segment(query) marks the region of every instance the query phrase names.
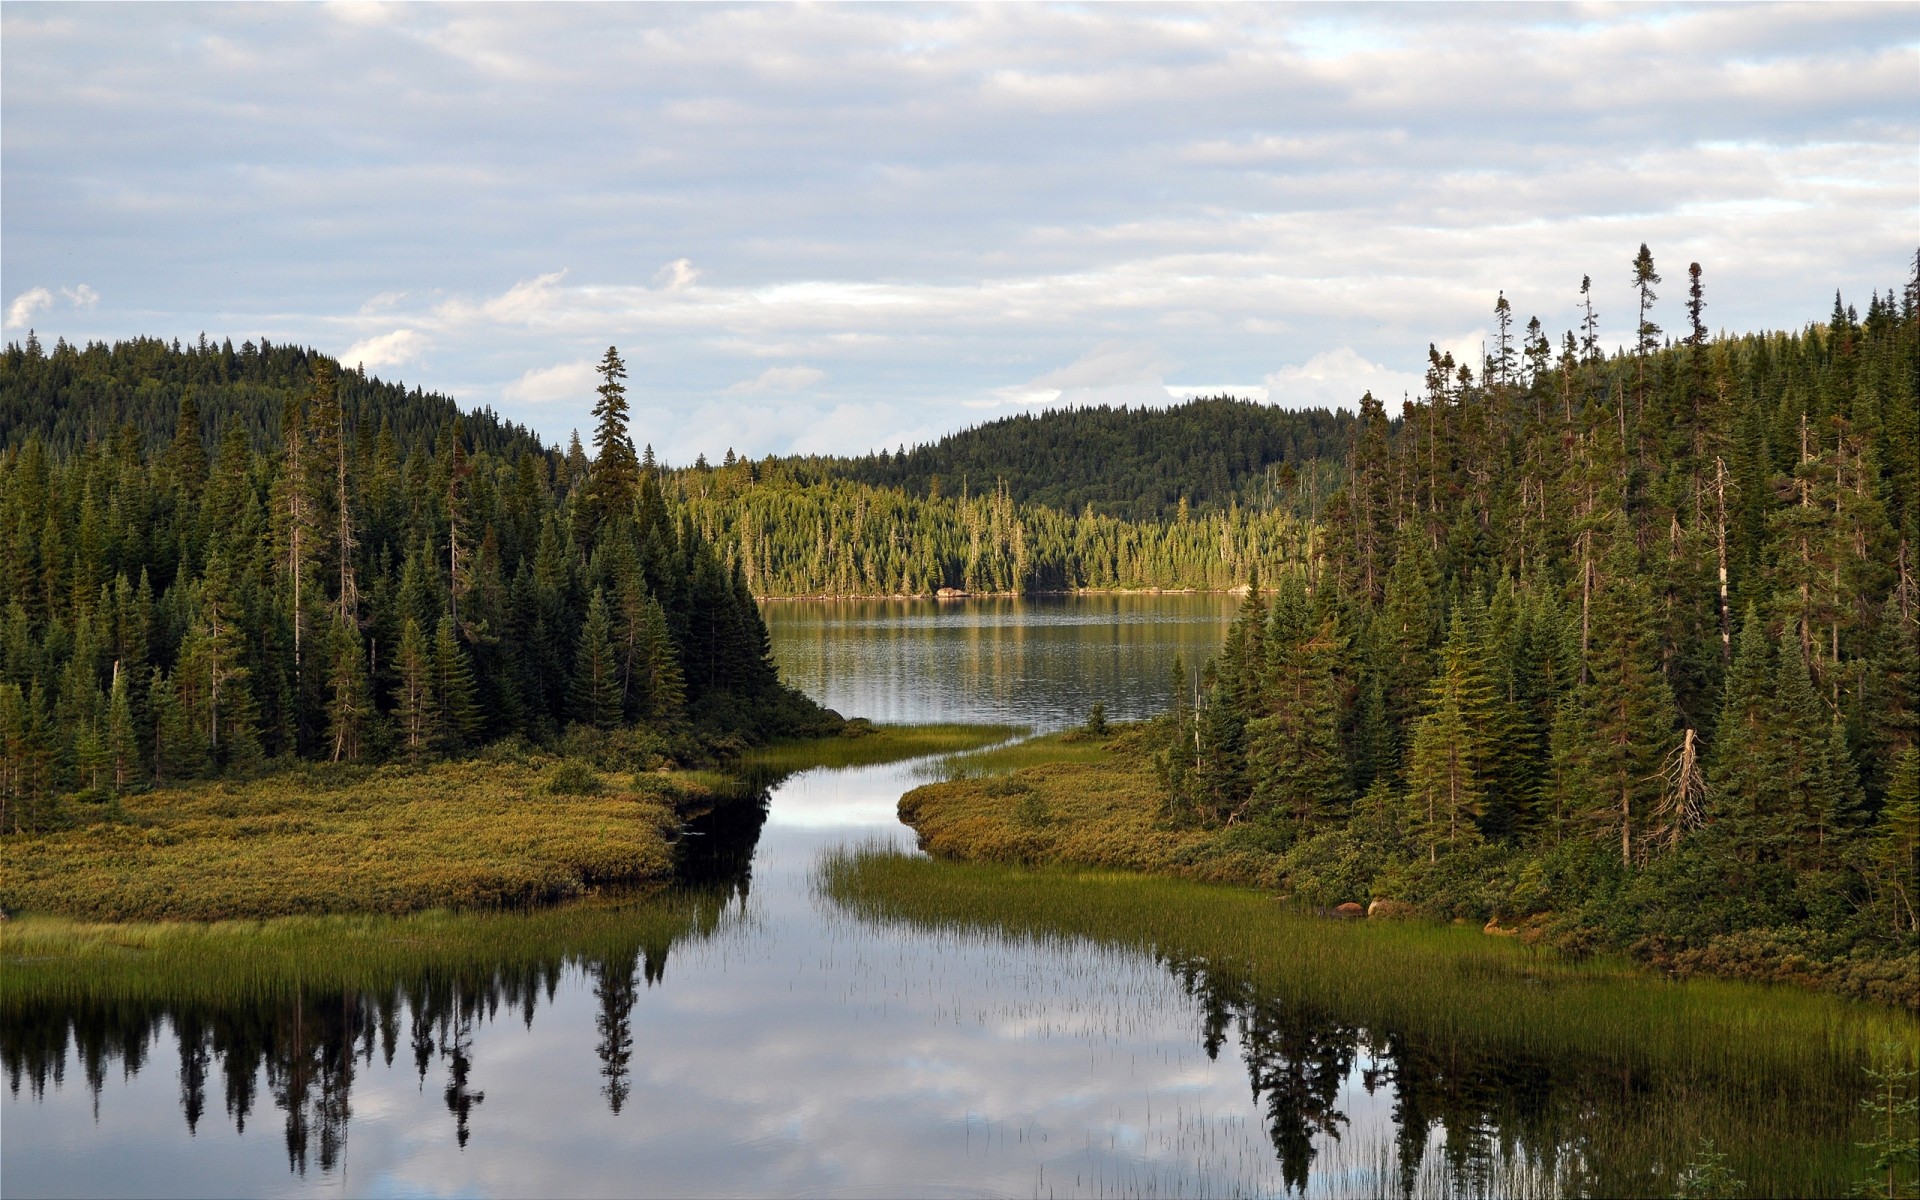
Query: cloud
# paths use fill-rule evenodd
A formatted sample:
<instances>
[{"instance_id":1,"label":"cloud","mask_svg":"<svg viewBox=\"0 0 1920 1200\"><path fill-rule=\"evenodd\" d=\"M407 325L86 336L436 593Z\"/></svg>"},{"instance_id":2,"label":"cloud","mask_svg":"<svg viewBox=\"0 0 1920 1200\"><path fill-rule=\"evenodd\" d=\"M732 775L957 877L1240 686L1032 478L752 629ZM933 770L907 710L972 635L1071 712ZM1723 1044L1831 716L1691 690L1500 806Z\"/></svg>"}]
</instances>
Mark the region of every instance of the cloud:
<instances>
[{"instance_id":1,"label":"cloud","mask_svg":"<svg viewBox=\"0 0 1920 1200\"><path fill-rule=\"evenodd\" d=\"M1151 346L1110 341L1097 344L1067 365L1041 374L1022 384L996 389L993 394L999 403L1019 406L1050 405L1064 407L1098 404L1166 404L1167 397L1162 375L1167 366ZM991 405L994 401L975 402L974 407Z\"/></svg>"},{"instance_id":2,"label":"cloud","mask_svg":"<svg viewBox=\"0 0 1920 1200\"><path fill-rule=\"evenodd\" d=\"M512 403L549 404L570 401L583 404L592 396L599 381L595 368L597 360L583 359L527 371L502 389L502 398Z\"/></svg>"},{"instance_id":3,"label":"cloud","mask_svg":"<svg viewBox=\"0 0 1920 1200\"><path fill-rule=\"evenodd\" d=\"M99 295L94 289L86 284L82 283L72 288L63 287L60 292L74 308L91 309L97 306Z\"/></svg>"},{"instance_id":4,"label":"cloud","mask_svg":"<svg viewBox=\"0 0 1920 1200\"><path fill-rule=\"evenodd\" d=\"M338 356L342 364L355 364L369 368L403 365L417 360L426 347L426 339L417 331L410 329L399 329L388 333L367 338L353 344Z\"/></svg>"},{"instance_id":5,"label":"cloud","mask_svg":"<svg viewBox=\"0 0 1920 1200\"><path fill-rule=\"evenodd\" d=\"M1343 408L1357 411L1359 398L1369 390L1392 413L1396 413L1402 395L1419 395L1424 386L1423 375L1397 371L1370 361L1349 346L1318 353L1299 366L1285 366L1266 376L1267 396L1276 405L1292 409L1317 408Z\"/></svg>"},{"instance_id":6,"label":"cloud","mask_svg":"<svg viewBox=\"0 0 1920 1200\"><path fill-rule=\"evenodd\" d=\"M750 393L776 391L791 392L809 388L825 379L826 372L812 367L797 365L796 366L768 368L752 379L734 383L727 388L728 393Z\"/></svg>"},{"instance_id":7,"label":"cloud","mask_svg":"<svg viewBox=\"0 0 1920 1200\"><path fill-rule=\"evenodd\" d=\"M9 306L7 312L6 325L11 328L25 326L30 322L35 312L50 309L53 303L53 297L49 290L43 287L36 287L16 296Z\"/></svg>"},{"instance_id":8,"label":"cloud","mask_svg":"<svg viewBox=\"0 0 1920 1200\"><path fill-rule=\"evenodd\" d=\"M1478 367L1478 336L1503 288L1521 325L1537 314L1553 338L1574 324L1579 277L1592 274L1606 344L1630 341L1635 315L1626 264L1647 241L1669 281L1654 320L1680 328L1684 263L1704 264L1710 321L1731 330L1790 327L1905 279L1916 219L1910 148L1920 140L1920 17L1911 6L1396 10L1390 26L1315 7L1071 8L441 6L209 8L6 5L0 32L30 51L6 59L0 279L85 279L117 304L69 309L80 289L48 292L68 338L198 334L341 346L414 330L409 375L563 437L574 410L538 394L529 365L585 361L617 343L653 409L662 446L720 437L709 403L727 407L737 450L781 451L813 435L811 394L748 378L745 362L825 371L855 430L945 430L1007 405L1167 402L1167 380L1234 381L1330 403L1407 390L1436 341ZM1389 371L1386 383L1337 355Z\"/></svg>"},{"instance_id":9,"label":"cloud","mask_svg":"<svg viewBox=\"0 0 1920 1200\"><path fill-rule=\"evenodd\" d=\"M680 292L692 286L697 280L701 272L693 266L689 259L682 257L667 264L654 274L654 282L656 286L669 293Z\"/></svg>"}]
</instances>

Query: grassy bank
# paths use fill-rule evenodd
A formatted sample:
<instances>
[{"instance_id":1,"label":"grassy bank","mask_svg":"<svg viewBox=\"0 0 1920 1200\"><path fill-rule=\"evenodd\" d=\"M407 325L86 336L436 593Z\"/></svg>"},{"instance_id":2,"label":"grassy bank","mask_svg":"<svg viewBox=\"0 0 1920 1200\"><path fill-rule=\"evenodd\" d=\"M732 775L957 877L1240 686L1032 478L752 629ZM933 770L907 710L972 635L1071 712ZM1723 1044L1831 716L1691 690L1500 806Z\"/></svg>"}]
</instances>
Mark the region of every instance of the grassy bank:
<instances>
[{"instance_id":1,"label":"grassy bank","mask_svg":"<svg viewBox=\"0 0 1920 1200\"><path fill-rule=\"evenodd\" d=\"M782 741L746 752L739 761L742 767L752 770L791 773L814 768L867 766L935 755L950 755L1000 743L1026 732L1021 726L970 724L873 725L857 719L848 723L848 733L835 737Z\"/></svg>"},{"instance_id":2,"label":"grassy bank","mask_svg":"<svg viewBox=\"0 0 1920 1200\"><path fill-rule=\"evenodd\" d=\"M1423 1095L1454 1138L1496 1126L1529 1129L1520 1151L1538 1157L1559 1150L1564 1189L1587 1195L1672 1195L1677 1175L1707 1138L1731 1154L1731 1165L1753 1194L1839 1195L1861 1178L1868 1158L1856 1145L1872 1052L1890 1042L1909 1066L1920 1052L1920 1026L1902 1012L1810 993L1716 980L1667 981L1615 959L1573 960L1468 928L1419 922L1336 922L1295 914L1262 893L1119 872L946 863L886 853L861 853L829 860L822 885L834 899L865 918L968 937L1083 938L1150 951L1241 1020L1297 1022L1304 1033L1285 1043L1304 1053L1329 1031L1357 1030L1396 1063L1389 1076L1401 1094Z\"/></svg>"},{"instance_id":3,"label":"grassy bank","mask_svg":"<svg viewBox=\"0 0 1920 1200\"><path fill-rule=\"evenodd\" d=\"M719 909L686 897L665 894L507 912L429 910L396 917L373 915L297 916L255 920L102 923L33 915L10 920L0 935L0 1013L27 1003L79 1001L221 1005L308 992L377 991L427 973L493 973L565 960L619 954L639 945L662 947L691 932L707 930L719 919Z\"/></svg>"},{"instance_id":4,"label":"grassy bank","mask_svg":"<svg viewBox=\"0 0 1920 1200\"><path fill-rule=\"evenodd\" d=\"M128 797L121 807L74 829L0 839L0 904L10 911L61 915L101 921L202 920L346 912L399 913L434 907L491 907L557 900L602 886L664 881L672 872L671 837L686 810L713 801L709 780L672 774L606 775L579 761L532 758L369 769L309 767L249 781L202 784Z\"/></svg>"},{"instance_id":5,"label":"grassy bank","mask_svg":"<svg viewBox=\"0 0 1920 1200\"><path fill-rule=\"evenodd\" d=\"M1390 901L1399 914L1470 923L1577 954L1614 951L1676 975L1710 975L1798 985L1920 1010L1920 953L1909 943L1841 938L1794 917L1795 896L1773 897L1774 910L1738 925L1742 912L1699 892L1716 881L1690 877L1680 856L1634 873L1620 871L1613 853L1576 839L1542 855L1488 843L1430 862L1397 837L1395 812L1356 812L1346 827L1300 839L1282 822L1248 821L1220 827L1173 821L1165 814L1165 790L1151 765L1150 727L1132 724L1097 739L1075 731L996 747L938 763L939 779L904 795L898 810L930 853L957 860L1028 864L1056 863L1119 869L1261 888L1280 893L1298 909L1325 909L1346 902Z\"/></svg>"},{"instance_id":6,"label":"grassy bank","mask_svg":"<svg viewBox=\"0 0 1920 1200\"><path fill-rule=\"evenodd\" d=\"M352 767L309 765L247 781L202 783L127 797L115 806L73 804L81 818L69 829L0 838L0 904L5 910L99 921L219 920L345 913L397 914L432 908L500 908L558 901L606 888L664 883L674 874L673 838L688 817L750 790L741 777L758 781L812 767L872 764L982 746L1018 733L1010 727L943 725L877 727L852 721L859 734L788 742L751 751L725 770L618 770L616 753L555 758L501 744L477 758L422 766Z\"/></svg>"},{"instance_id":7,"label":"grassy bank","mask_svg":"<svg viewBox=\"0 0 1920 1200\"><path fill-rule=\"evenodd\" d=\"M1197 880L1271 887L1279 884L1278 858L1242 829L1174 828L1160 818L1162 792L1140 747L1141 731L1125 726L1112 736L1097 738L1074 732L1058 733L959 756L933 765L942 778L909 792L899 804L901 818L914 828L928 852L954 859L1024 864L1063 863L1174 875Z\"/></svg>"}]
</instances>

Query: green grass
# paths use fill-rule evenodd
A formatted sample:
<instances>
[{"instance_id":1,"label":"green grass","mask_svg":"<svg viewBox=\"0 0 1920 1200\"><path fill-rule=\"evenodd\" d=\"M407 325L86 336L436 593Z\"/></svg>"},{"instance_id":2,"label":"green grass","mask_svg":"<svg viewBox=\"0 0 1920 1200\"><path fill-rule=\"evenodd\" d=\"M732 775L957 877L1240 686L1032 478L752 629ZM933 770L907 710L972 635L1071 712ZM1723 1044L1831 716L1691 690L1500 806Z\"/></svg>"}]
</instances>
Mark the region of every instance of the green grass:
<instances>
[{"instance_id":1,"label":"green grass","mask_svg":"<svg viewBox=\"0 0 1920 1200\"><path fill-rule=\"evenodd\" d=\"M1111 739L1091 738L1074 730L1021 739L949 756L925 765L920 771L921 777L938 780L978 779L1049 764L1098 762L1104 758Z\"/></svg>"},{"instance_id":2,"label":"green grass","mask_svg":"<svg viewBox=\"0 0 1920 1200\"><path fill-rule=\"evenodd\" d=\"M741 765L786 774L821 767L837 768L875 765L935 755L949 755L999 743L1027 732L1022 726L984 724L855 725L866 732L851 736L784 741L749 751L741 758Z\"/></svg>"},{"instance_id":3,"label":"green grass","mask_svg":"<svg viewBox=\"0 0 1920 1200\"><path fill-rule=\"evenodd\" d=\"M533 758L520 761L471 760L419 768L307 768L240 783L203 784L128 797L122 820L102 820L80 828L0 839L0 905L12 912L55 914L101 921L200 920L349 912L398 913L436 907L493 907L548 902L610 886L668 880L673 870L672 841L683 811L711 803L720 778L688 774L605 775L577 762Z\"/></svg>"},{"instance_id":4,"label":"green grass","mask_svg":"<svg viewBox=\"0 0 1920 1200\"><path fill-rule=\"evenodd\" d=\"M482 974L569 959L618 953L639 946L662 946L691 932L708 932L720 918L721 907L675 893L614 900L592 900L519 912L427 911L396 917L369 915L301 916L210 922L101 923L46 916L16 917L0 927L0 1012L16 1011L26 1004L84 1001L227 1005L306 992L378 991L428 972L464 971Z\"/></svg>"},{"instance_id":5,"label":"green grass","mask_svg":"<svg viewBox=\"0 0 1920 1200\"><path fill-rule=\"evenodd\" d=\"M1597 1194L1670 1194L1672 1175L1705 1136L1735 1151L1733 1167L1761 1193L1839 1195L1858 1174L1862 1158L1853 1143L1864 1066L1873 1047L1891 1039L1911 1063L1920 1053L1920 1025L1903 1012L1796 990L1713 980L1668 981L1613 959L1573 961L1469 928L1413 922L1338 922L1300 915L1258 892L1120 872L951 863L867 850L829 859L821 885L833 899L865 919L964 937L1080 938L1141 949L1219 977L1245 980L1284 1012L1329 1014L1447 1067L1441 1074L1458 1090L1479 1073L1497 1080L1510 1062L1547 1064L1565 1137L1583 1143Z\"/></svg>"}]
</instances>

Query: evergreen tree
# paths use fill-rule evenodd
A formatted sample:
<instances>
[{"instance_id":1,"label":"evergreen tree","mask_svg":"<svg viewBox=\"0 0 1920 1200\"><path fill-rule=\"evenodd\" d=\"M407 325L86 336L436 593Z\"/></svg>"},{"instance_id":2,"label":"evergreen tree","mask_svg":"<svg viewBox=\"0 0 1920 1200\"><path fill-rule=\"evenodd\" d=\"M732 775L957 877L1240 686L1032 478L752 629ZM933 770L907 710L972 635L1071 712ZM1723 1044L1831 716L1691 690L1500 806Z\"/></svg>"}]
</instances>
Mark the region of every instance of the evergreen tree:
<instances>
[{"instance_id":1,"label":"evergreen tree","mask_svg":"<svg viewBox=\"0 0 1920 1200\"><path fill-rule=\"evenodd\" d=\"M591 596L576 651L571 697L572 716L580 723L602 729L615 728L621 720L621 695L618 662L611 640L611 625L604 593L596 589Z\"/></svg>"},{"instance_id":2,"label":"evergreen tree","mask_svg":"<svg viewBox=\"0 0 1920 1200\"><path fill-rule=\"evenodd\" d=\"M358 762L364 752L369 728L376 715L364 666L364 649L357 629L337 612L329 628L328 699L326 710L329 755L332 762Z\"/></svg>"},{"instance_id":3,"label":"evergreen tree","mask_svg":"<svg viewBox=\"0 0 1920 1200\"><path fill-rule=\"evenodd\" d=\"M458 639L453 618L447 614L437 623L432 652L432 691L439 707L435 721L438 734L446 749L457 750L472 744L483 726L484 719L478 705L472 668L467 654Z\"/></svg>"},{"instance_id":4,"label":"evergreen tree","mask_svg":"<svg viewBox=\"0 0 1920 1200\"><path fill-rule=\"evenodd\" d=\"M130 672L124 670L116 663L108 704L105 737L105 751L110 771L110 784L115 793L123 793L139 785L144 779L139 732L135 718L129 682Z\"/></svg>"},{"instance_id":5,"label":"evergreen tree","mask_svg":"<svg viewBox=\"0 0 1920 1200\"><path fill-rule=\"evenodd\" d=\"M1270 652L1277 660L1265 692L1264 714L1247 723L1249 767L1256 782L1253 791L1255 809L1285 817L1302 837L1340 818L1351 796L1339 735L1343 713L1338 666L1347 642L1330 616L1311 635L1303 638L1277 620Z\"/></svg>"},{"instance_id":6,"label":"evergreen tree","mask_svg":"<svg viewBox=\"0 0 1920 1200\"><path fill-rule=\"evenodd\" d=\"M1486 811L1485 773L1488 747L1485 730L1475 722L1492 704L1492 695L1477 667L1462 619L1455 615L1440 673L1433 679L1422 716L1416 728L1409 757L1407 797L1410 823L1418 843L1426 848L1430 861L1436 859L1442 842L1452 850L1463 841L1479 841L1477 819Z\"/></svg>"},{"instance_id":7,"label":"evergreen tree","mask_svg":"<svg viewBox=\"0 0 1920 1200\"><path fill-rule=\"evenodd\" d=\"M594 435L594 458L589 479L589 501L596 527L614 516L631 512L638 489L640 472L628 428L629 409L623 382L626 377L626 369L615 348L610 346L597 368L601 378L593 413L598 423Z\"/></svg>"},{"instance_id":8,"label":"evergreen tree","mask_svg":"<svg viewBox=\"0 0 1920 1200\"><path fill-rule=\"evenodd\" d=\"M410 760L417 761L428 752L439 736L439 707L432 685L434 671L431 651L417 620L410 616L405 621L395 663L395 679L392 714L397 728L400 744Z\"/></svg>"}]
</instances>

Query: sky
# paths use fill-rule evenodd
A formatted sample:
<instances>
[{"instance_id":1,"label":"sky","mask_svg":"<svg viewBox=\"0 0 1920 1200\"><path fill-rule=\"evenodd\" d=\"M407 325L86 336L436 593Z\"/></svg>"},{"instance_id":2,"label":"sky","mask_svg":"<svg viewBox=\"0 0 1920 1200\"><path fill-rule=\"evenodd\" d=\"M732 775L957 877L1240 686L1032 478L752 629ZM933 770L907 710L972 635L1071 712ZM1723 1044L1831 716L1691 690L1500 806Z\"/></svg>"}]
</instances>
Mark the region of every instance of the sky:
<instances>
[{"instance_id":1,"label":"sky","mask_svg":"<svg viewBox=\"0 0 1920 1200\"><path fill-rule=\"evenodd\" d=\"M700 454L859 453L916 442L1019 411L1088 403L1154 404L1220 390L1297 408L1418 392L1430 343L1477 363L1500 295L1559 339L1590 275L1606 341L1626 342L1635 318L1628 263L1644 241L1664 278L1653 319L1681 330L1687 262L1701 262L1712 328L1794 328L1906 282L1920 241L1920 6L885 6L289 4L41 4L0 4L0 296L8 341L148 336L296 342L526 423L551 442L590 428L595 363L612 343L627 362L636 438L676 463Z\"/></svg>"}]
</instances>

